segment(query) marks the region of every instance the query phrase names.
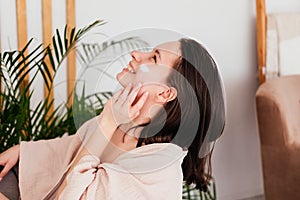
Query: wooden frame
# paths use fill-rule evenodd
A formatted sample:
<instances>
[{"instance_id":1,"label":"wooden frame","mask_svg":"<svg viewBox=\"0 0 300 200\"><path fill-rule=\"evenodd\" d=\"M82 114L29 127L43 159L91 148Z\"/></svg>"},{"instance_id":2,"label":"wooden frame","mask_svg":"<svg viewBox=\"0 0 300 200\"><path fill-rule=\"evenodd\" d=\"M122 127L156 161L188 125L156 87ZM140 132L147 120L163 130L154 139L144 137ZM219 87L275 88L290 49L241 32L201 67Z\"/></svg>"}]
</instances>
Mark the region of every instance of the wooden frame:
<instances>
[{"instance_id":1,"label":"wooden frame","mask_svg":"<svg viewBox=\"0 0 300 200\"><path fill-rule=\"evenodd\" d=\"M43 24L42 22L43 36L43 41L44 47L46 47L52 43L52 0L42 0L42 16ZM51 101L52 100L54 99L54 93L53 88L48 89L46 85L44 85L44 96L46 99L49 95ZM50 60L47 56L45 59L45 63L49 66L50 66ZM50 108L50 113L49 111L50 116L53 112L54 110L54 104L52 104ZM49 68L49 73L50 71L51 76L53 76L53 69L51 68ZM49 104L52 102L48 102Z\"/></svg>"},{"instance_id":2,"label":"wooden frame","mask_svg":"<svg viewBox=\"0 0 300 200\"><path fill-rule=\"evenodd\" d=\"M16 9L17 27L17 31L18 45L18 49L20 50L24 48L28 41L27 34L27 24L26 5L26 1L24 0L16 0ZM27 85L29 82L29 75L26 75L24 79L24 83L23 84ZM27 52L28 51L24 52L25 56L29 53ZM22 74L26 73L26 71L25 70Z\"/></svg>"},{"instance_id":3,"label":"wooden frame","mask_svg":"<svg viewBox=\"0 0 300 200\"><path fill-rule=\"evenodd\" d=\"M68 100L67 104L69 108L72 105L73 95L74 88L76 80L76 54L75 50L74 50L70 52L67 59L67 94ZM66 9L67 17L68 32L69 34L73 27L74 28L76 24L75 13L75 0L67 0L66 2L67 6L66 4L67 11Z\"/></svg>"},{"instance_id":4,"label":"wooden frame","mask_svg":"<svg viewBox=\"0 0 300 200\"><path fill-rule=\"evenodd\" d=\"M266 57L266 31L267 24L266 9L266 5L265 0L256 0L256 17L257 45L258 66L258 70L259 82L261 84L265 82L265 77Z\"/></svg>"},{"instance_id":5,"label":"wooden frame","mask_svg":"<svg viewBox=\"0 0 300 200\"><path fill-rule=\"evenodd\" d=\"M28 41L27 34L27 25L26 4L26 0L16 0L17 29L18 45L18 49L22 49L26 45ZM42 19L43 39L44 47L51 45L52 41L52 0L42 0ZM73 94L76 78L76 55L74 50L68 55L67 62L67 91L68 103L67 101L68 106L72 106L72 100ZM66 0L66 17L67 21L66 22L69 28L68 31L70 32L72 28L74 28L76 23L75 12L75 0ZM50 97L50 99L54 99L54 91L52 87L49 91L45 85L44 90L44 97ZM49 114L51 115L54 110L54 104L52 104L50 110ZM28 84L29 80L28 74L25 79L24 84ZM50 60L46 58L45 62L50 65ZM53 70L51 67L49 70L53 76ZM26 51L25 54L29 54Z\"/></svg>"}]
</instances>

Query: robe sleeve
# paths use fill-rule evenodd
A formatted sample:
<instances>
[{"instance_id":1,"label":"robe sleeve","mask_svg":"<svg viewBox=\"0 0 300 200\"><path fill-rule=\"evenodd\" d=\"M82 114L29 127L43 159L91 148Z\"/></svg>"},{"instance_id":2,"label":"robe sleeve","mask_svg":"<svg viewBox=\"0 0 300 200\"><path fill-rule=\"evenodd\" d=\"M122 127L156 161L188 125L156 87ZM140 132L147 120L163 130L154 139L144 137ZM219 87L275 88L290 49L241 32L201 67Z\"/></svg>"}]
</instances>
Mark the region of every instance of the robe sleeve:
<instances>
[{"instance_id":1,"label":"robe sleeve","mask_svg":"<svg viewBox=\"0 0 300 200\"><path fill-rule=\"evenodd\" d=\"M93 118L80 127L75 135L68 136L47 140L32 141L26 142L21 142L20 147L19 174L19 181L20 195L22 200L40 200L48 194L61 179L74 160L77 154L82 147L84 143L88 138L91 131L90 130L95 119Z\"/></svg>"}]
</instances>

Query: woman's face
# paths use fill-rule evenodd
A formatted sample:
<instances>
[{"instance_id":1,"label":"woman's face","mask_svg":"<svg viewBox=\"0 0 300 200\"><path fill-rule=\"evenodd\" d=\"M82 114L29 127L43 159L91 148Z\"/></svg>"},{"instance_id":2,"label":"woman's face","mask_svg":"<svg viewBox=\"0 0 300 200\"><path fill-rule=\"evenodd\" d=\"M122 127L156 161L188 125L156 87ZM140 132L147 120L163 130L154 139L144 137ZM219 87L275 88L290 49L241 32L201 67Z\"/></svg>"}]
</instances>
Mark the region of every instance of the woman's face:
<instances>
[{"instance_id":1,"label":"woman's face","mask_svg":"<svg viewBox=\"0 0 300 200\"><path fill-rule=\"evenodd\" d=\"M161 84L166 84L167 78L171 71L175 63L179 58L181 54L180 47L180 42L167 42L169 43L164 43L156 47L150 52L143 52L135 51L131 52L132 60L128 63L127 67L123 69L120 73L117 74L117 79L123 87L127 86L129 83L136 84L141 81L149 89L155 89L152 87L157 87Z\"/></svg>"},{"instance_id":2,"label":"woman's face","mask_svg":"<svg viewBox=\"0 0 300 200\"><path fill-rule=\"evenodd\" d=\"M132 58L128 64L128 68L124 68L121 72L117 74L117 79L122 86L125 87L130 83L134 85L142 81L143 86L140 90L137 98L146 91L150 92L149 93L147 100L143 107L140 111L140 116L149 116L149 112L153 105L157 104L157 94L161 91L166 89L167 77L171 72L174 65L181 55L180 44L179 42L169 42L160 45L156 47L150 52L145 53L145 52L134 51L130 53ZM120 154L125 151L133 149L136 147L138 135L135 135L131 133L126 133L121 127L121 131L118 130L113 136L110 143L101 157L102 161L110 161L114 159Z\"/></svg>"}]
</instances>

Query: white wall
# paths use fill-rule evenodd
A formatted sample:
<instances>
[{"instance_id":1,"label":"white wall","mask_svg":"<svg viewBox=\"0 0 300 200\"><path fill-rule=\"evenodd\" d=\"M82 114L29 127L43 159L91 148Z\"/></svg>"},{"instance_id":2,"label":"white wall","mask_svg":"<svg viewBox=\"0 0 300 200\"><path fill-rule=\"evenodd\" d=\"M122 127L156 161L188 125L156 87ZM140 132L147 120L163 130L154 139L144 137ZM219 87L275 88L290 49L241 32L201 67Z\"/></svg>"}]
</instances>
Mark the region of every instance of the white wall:
<instances>
[{"instance_id":1,"label":"white wall","mask_svg":"<svg viewBox=\"0 0 300 200\"><path fill-rule=\"evenodd\" d=\"M189 0L183 1L165 0L139 1L141 0L123 1L110 0L105 1L89 0L77 0L77 27L85 26L97 19L104 19L110 23L103 27L103 32L109 35L116 35L122 32L147 27L168 29L185 34L202 42L214 56L223 75L227 96L227 122L224 134L216 144L213 159L213 171L217 185L218 199L225 200L238 199L263 193L263 189L260 156L260 149L255 116L255 104L254 97L257 86L257 70L255 24L255 1L245 0L229 0L225 1L219 0ZM16 32L13 6L15 1L1 0L0 10L1 14L1 41L2 49L16 48ZM29 21L29 37L34 37L41 41L40 13L41 9L37 1L28 0L30 13L28 17ZM290 0L290 4L277 0L267 0L268 11L277 11L281 9L287 9L300 10L300 4L298 0ZM65 19L64 13L64 4L56 0L54 4L54 27L63 28Z\"/></svg>"}]
</instances>

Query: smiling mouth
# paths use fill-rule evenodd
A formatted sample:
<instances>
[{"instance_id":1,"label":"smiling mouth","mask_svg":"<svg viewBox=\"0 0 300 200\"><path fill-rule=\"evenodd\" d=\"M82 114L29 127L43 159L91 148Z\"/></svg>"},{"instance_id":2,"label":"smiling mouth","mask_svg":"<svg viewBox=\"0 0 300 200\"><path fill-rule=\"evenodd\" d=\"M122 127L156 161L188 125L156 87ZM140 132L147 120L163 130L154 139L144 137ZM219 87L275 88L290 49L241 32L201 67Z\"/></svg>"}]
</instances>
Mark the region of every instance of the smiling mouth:
<instances>
[{"instance_id":1,"label":"smiling mouth","mask_svg":"<svg viewBox=\"0 0 300 200\"><path fill-rule=\"evenodd\" d=\"M125 70L126 68L129 72L134 73L135 73L135 71L133 67L129 64L127 64Z\"/></svg>"}]
</instances>

